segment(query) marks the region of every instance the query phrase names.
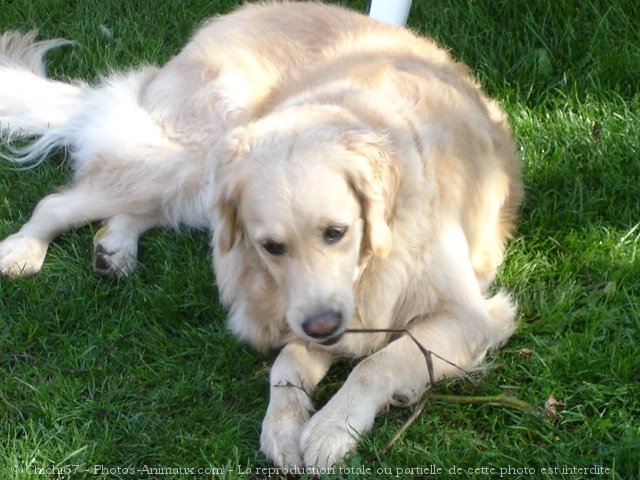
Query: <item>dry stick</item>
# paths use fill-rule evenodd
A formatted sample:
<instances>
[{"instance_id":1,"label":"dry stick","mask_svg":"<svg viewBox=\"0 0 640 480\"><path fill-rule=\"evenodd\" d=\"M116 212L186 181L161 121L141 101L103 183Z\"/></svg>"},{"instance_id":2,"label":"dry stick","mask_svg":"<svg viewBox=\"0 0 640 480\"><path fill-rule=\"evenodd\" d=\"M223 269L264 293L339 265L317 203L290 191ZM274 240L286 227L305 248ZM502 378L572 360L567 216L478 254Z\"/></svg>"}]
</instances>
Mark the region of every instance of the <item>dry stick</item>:
<instances>
[{"instance_id":1,"label":"dry stick","mask_svg":"<svg viewBox=\"0 0 640 480\"><path fill-rule=\"evenodd\" d=\"M411 415L380 451L381 455L385 456L392 447L417 419L421 414L425 407L429 399L446 402L469 404L492 404L516 409L527 412L535 412L536 408L525 402L504 394L492 396L461 396L437 394L432 394L429 390L424 396ZM425 358L429 377L429 387L434 386L434 378L432 357L434 356L456 368L462 372L464 378L470 379L468 373L459 366L424 347L411 332L405 329L347 329L344 333L393 333L406 334L417 346Z\"/></svg>"},{"instance_id":2,"label":"dry stick","mask_svg":"<svg viewBox=\"0 0 640 480\"><path fill-rule=\"evenodd\" d=\"M502 394L491 396L463 396L440 394L433 394L430 396L431 400L451 403L472 404L481 404L496 405L531 413L535 413L537 409L533 405L506 394Z\"/></svg>"},{"instance_id":3,"label":"dry stick","mask_svg":"<svg viewBox=\"0 0 640 480\"><path fill-rule=\"evenodd\" d=\"M421 352L425 358L429 377L429 385L434 385L434 378L432 357L435 357L461 371L465 378L469 378L468 372L459 366L434 352L424 347L410 331L406 329L348 329L343 333L387 333L406 334L411 339Z\"/></svg>"},{"instance_id":4,"label":"dry stick","mask_svg":"<svg viewBox=\"0 0 640 480\"><path fill-rule=\"evenodd\" d=\"M417 406L411 415L400 428L384 446L380 452L382 456L385 456L402 435L408 430L421 414L429 400L454 403L469 404L482 404L497 405L512 408L526 412L534 413L538 410L533 406L525 402L508 395L503 394L492 396L463 396L440 394L435 394L428 392Z\"/></svg>"},{"instance_id":5,"label":"dry stick","mask_svg":"<svg viewBox=\"0 0 640 480\"><path fill-rule=\"evenodd\" d=\"M430 397L430 394L425 394L423 398L420 402L416 407L414 411L411 415L400 428L383 447L380 452L381 456L385 456L393 446L400 438L410 427L417 419L421 414L425 407Z\"/></svg>"},{"instance_id":6,"label":"dry stick","mask_svg":"<svg viewBox=\"0 0 640 480\"><path fill-rule=\"evenodd\" d=\"M308 398L312 401L313 401L313 397L311 393L307 391L304 387L304 379L300 378L300 385L297 385L289 381L282 382L272 385L273 387L282 388L294 388L300 390L307 395Z\"/></svg>"}]
</instances>

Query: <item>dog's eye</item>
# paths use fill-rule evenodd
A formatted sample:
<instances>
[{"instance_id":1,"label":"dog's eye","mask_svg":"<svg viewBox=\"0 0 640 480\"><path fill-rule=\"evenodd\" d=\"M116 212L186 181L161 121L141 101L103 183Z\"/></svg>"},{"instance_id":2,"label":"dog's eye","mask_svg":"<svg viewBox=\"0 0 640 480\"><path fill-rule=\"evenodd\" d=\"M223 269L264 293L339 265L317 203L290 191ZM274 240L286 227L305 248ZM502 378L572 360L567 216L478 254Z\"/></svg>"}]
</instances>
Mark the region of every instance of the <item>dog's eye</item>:
<instances>
[{"instance_id":1,"label":"dog's eye","mask_svg":"<svg viewBox=\"0 0 640 480\"><path fill-rule=\"evenodd\" d=\"M274 256L281 256L286 252L286 248L284 244L271 240L267 240L261 244L265 251Z\"/></svg>"},{"instance_id":2,"label":"dog's eye","mask_svg":"<svg viewBox=\"0 0 640 480\"><path fill-rule=\"evenodd\" d=\"M329 226L324 230L323 234L323 238L326 243L331 245L336 243L341 240L344 236L347 230L347 226Z\"/></svg>"}]
</instances>

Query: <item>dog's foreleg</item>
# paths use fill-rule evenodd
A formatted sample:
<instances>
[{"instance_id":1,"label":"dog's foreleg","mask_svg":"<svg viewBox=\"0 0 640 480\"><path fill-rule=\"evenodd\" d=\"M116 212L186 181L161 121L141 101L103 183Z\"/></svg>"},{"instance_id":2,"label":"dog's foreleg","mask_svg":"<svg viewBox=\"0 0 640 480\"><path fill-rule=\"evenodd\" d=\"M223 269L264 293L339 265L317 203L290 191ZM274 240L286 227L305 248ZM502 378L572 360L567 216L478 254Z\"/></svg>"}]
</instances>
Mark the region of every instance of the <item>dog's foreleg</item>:
<instances>
[{"instance_id":1,"label":"dog's foreleg","mask_svg":"<svg viewBox=\"0 0 640 480\"><path fill-rule=\"evenodd\" d=\"M318 383L325 375L333 360L333 356L329 353L308 347L301 343L289 343L279 354L271 370L270 379L270 402L262 425L261 444L261 451L278 466L301 466L300 435L303 427L314 411L311 396Z\"/></svg>"},{"instance_id":2,"label":"dog's foreleg","mask_svg":"<svg viewBox=\"0 0 640 480\"><path fill-rule=\"evenodd\" d=\"M373 426L376 414L390 404L407 405L416 402L430 385L445 378L463 375L465 371L478 365L489 348L503 341L510 331L505 325L513 321L513 308L505 294L501 298L506 304L500 307L488 304L486 309L457 306L450 307L445 311L418 320L410 330L412 336L405 335L364 360L351 373L343 386L329 402L305 424L301 437L301 445L305 465L327 467L341 460L356 447L359 437ZM494 313L506 318L491 318Z\"/></svg>"},{"instance_id":3,"label":"dog's foreleg","mask_svg":"<svg viewBox=\"0 0 640 480\"><path fill-rule=\"evenodd\" d=\"M42 266L49 244L56 236L74 227L106 218L110 218L127 210L127 206L117 199L103 194L90 185L76 185L71 188L62 192L49 195L39 202L30 219L18 232L8 237L0 243L0 274L10 276L33 274L39 271Z\"/></svg>"}]
</instances>

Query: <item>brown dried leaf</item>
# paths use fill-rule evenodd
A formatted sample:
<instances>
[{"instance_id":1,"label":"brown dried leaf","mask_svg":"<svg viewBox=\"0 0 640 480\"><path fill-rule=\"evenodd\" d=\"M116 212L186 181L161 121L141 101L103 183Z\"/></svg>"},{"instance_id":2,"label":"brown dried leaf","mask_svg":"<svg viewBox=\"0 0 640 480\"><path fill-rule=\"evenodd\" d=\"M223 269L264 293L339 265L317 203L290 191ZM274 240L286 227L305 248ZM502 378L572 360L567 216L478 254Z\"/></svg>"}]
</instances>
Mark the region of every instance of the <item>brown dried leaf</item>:
<instances>
[{"instance_id":1,"label":"brown dried leaf","mask_svg":"<svg viewBox=\"0 0 640 480\"><path fill-rule=\"evenodd\" d=\"M524 360L528 360L532 355L533 354L533 350L526 348L522 348L516 351Z\"/></svg>"},{"instance_id":2,"label":"brown dried leaf","mask_svg":"<svg viewBox=\"0 0 640 480\"><path fill-rule=\"evenodd\" d=\"M555 418L559 416L558 410L563 408L567 405L563 401L556 399L552 393L545 402L544 409L544 413L546 417L551 418Z\"/></svg>"}]
</instances>

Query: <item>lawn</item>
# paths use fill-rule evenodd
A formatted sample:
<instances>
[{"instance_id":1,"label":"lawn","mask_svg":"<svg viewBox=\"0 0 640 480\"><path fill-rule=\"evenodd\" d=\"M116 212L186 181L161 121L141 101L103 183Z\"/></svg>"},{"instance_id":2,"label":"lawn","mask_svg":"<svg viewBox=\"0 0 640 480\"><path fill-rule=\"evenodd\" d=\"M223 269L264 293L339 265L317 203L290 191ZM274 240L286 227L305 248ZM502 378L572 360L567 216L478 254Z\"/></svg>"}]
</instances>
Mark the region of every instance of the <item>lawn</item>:
<instances>
[{"instance_id":1,"label":"lawn","mask_svg":"<svg viewBox=\"0 0 640 480\"><path fill-rule=\"evenodd\" d=\"M378 418L374 432L363 440L356 456L344 464L342 478L464 478L640 479L640 19L638 1L414 0L409 26L435 38L470 65L489 93L504 103L521 149L527 195L518 229L497 282L514 293L520 308L520 328L505 348L490 355L492 367L479 378L437 386L425 409L389 449L383 448L411 415L412 409L393 409ZM208 233L199 231L153 231L142 239L139 269L127 278L104 280L91 271L91 242L99 224L64 234L53 244L41 273L32 278L0 279L0 479L201 478L249 479L267 477L269 464L258 450L260 425L268 400L267 370L275 354L259 354L226 332L210 265ZM100 2L52 0L0 0L0 30L40 28L41 38L66 37L80 42L49 55L50 73L56 77L80 77L94 82L104 71L167 61L205 17L232 9L236 1L105 0ZM32 171L19 171L0 163L0 239L17 230L42 196L68 181L69 173L60 152ZM528 412L489 402L459 403L450 398L485 397L510 394L536 408ZM351 364L338 365L320 390L320 402L345 378ZM364 10L364 2L343 2Z\"/></svg>"}]
</instances>

